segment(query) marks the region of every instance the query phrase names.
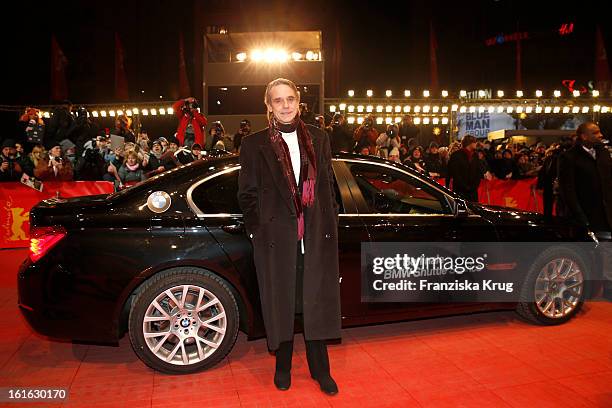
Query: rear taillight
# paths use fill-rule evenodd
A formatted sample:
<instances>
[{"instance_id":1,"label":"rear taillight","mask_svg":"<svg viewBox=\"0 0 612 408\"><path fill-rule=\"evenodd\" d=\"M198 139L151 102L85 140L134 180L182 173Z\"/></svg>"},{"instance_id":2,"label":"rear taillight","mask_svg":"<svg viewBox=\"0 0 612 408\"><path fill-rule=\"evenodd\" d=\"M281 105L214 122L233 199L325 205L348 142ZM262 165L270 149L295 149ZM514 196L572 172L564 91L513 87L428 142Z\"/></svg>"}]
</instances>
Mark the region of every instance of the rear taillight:
<instances>
[{"instance_id":1,"label":"rear taillight","mask_svg":"<svg viewBox=\"0 0 612 408\"><path fill-rule=\"evenodd\" d=\"M34 264L67 235L66 230L60 226L54 226L52 227L33 227L30 231L30 246L29 257Z\"/></svg>"}]
</instances>

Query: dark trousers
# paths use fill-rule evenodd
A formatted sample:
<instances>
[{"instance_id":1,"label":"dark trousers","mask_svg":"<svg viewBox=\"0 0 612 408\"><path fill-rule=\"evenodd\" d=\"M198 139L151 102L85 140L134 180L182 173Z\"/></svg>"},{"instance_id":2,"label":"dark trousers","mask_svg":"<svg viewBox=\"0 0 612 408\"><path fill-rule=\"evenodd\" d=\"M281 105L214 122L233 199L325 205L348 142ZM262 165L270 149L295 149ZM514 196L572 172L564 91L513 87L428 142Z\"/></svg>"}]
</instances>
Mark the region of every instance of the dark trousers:
<instances>
[{"instance_id":1,"label":"dark trousers","mask_svg":"<svg viewBox=\"0 0 612 408\"><path fill-rule=\"evenodd\" d=\"M306 347L306 353L309 369L312 377L317 378L323 375L329 375L330 371L327 347L323 340L306 340L304 330L304 339ZM301 323L303 328L303 284L304 262L304 256L301 251L301 245L298 241L296 260L296 283L295 306L296 320ZM286 372L290 371L291 367L293 348L293 340L285 342L280 342L279 348L276 352L276 370Z\"/></svg>"}]
</instances>

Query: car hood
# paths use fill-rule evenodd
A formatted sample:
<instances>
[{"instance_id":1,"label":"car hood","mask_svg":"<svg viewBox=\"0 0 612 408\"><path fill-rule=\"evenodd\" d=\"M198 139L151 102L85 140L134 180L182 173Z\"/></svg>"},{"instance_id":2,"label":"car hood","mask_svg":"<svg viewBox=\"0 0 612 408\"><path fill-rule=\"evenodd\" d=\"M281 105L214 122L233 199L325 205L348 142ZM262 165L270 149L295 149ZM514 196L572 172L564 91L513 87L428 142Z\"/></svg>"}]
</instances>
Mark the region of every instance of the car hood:
<instances>
[{"instance_id":1,"label":"car hood","mask_svg":"<svg viewBox=\"0 0 612 408\"><path fill-rule=\"evenodd\" d=\"M532 224L534 223L541 224L546 223L543 214L512 208L499 206L478 204L479 203L469 203L470 209L489 220L495 222L503 222L504 224L511 223L523 224L528 222Z\"/></svg>"}]
</instances>

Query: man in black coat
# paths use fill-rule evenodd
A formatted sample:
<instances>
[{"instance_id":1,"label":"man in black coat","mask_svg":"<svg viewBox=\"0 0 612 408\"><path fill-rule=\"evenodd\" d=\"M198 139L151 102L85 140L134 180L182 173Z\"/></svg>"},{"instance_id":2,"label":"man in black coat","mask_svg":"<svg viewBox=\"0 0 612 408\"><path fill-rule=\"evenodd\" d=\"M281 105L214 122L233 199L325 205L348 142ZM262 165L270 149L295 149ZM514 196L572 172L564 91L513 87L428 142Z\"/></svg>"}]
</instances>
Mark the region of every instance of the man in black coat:
<instances>
[{"instance_id":1,"label":"man in black coat","mask_svg":"<svg viewBox=\"0 0 612 408\"><path fill-rule=\"evenodd\" d=\"M269 349L276 350L276 365L274 384L281 390L288 390L291 382L290 375L295 319L302 320L308 365L312 377L319 382L321 390L330 395L337 394L338 388L331 376L325 339L340 338L340 299L338 266L337 217L338 206L335 199L329 139L323 131L312 126L306 126L299 116L299 93L294 83L286 79L279 78L268 84L265 96L269 119L269 128L243 138L241 146L238 200L243 213L245 229L252 241L264 321Z\"/></svg>"},{"instance_id":2,"label":"man in black coat","mask_svg":"<svg viewBox=\"0 0 612 408\"><path fill-rule=\"evenodd\" d=\"M602 142L603 136L598 125L592 122L585 122L579 126L576 132L576 142L572 148L560 155L558 171L560 193L571 217L578 223L589 228L602 241L612 241L612 160L610 154ZM610 243L606 242L607 245L603 245L604 267L604 295L612 300L612 258L609 247Z\"/></svg>"},{"instance_id":3,"label":"man in black coat","mask_svg":"<svg viewBox=\"0 0 612 408\"><path fill-rule=\"evenodd\" d=\"M458 150L452 154L449 160L446 179L446 186L450 188L452 179L452 190L471 201L478 202L478 188L483 175L480 161L475 151L476 145L476 138L471 135L465 135L462 141L462 149Z\"/></svg>"}]
</instances>

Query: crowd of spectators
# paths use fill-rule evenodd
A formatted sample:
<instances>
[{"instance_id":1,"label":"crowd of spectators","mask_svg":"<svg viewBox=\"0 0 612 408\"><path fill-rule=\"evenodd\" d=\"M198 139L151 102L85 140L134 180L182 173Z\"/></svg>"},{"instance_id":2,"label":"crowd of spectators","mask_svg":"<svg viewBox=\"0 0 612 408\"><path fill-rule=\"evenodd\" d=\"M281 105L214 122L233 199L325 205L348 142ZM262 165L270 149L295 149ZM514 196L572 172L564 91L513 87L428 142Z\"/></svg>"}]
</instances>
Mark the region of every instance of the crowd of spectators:
<instances>
[{"instance_id":1,"label":"crowd of spectators","mask_svg":"<svg viewBox=\"0 0 612 408\"><path fill-rule=\"evenodd\" d=\"M28 108L19 119L19 128L16 134L1 140L0 181L19 181L34 179L44 182L49 181L103 180L113 182L117 190L146 179L167 170L187 164L204 156L239 152L241 139L251 132L250 122L246 119L241 122L236 134L228 134L220 122L211 123L206 136L207 120L199 113L196 98L187 98L174 104L178 119L177 132L172 135L151 137L145 129L132 129L132 118L124 114L116 117L113 129L103 128L93 121L85 108L81 107L74 109L70 102L66 101L54 110L49 120L44 122L37 108Z\"/></svg>"}]
</instances>

